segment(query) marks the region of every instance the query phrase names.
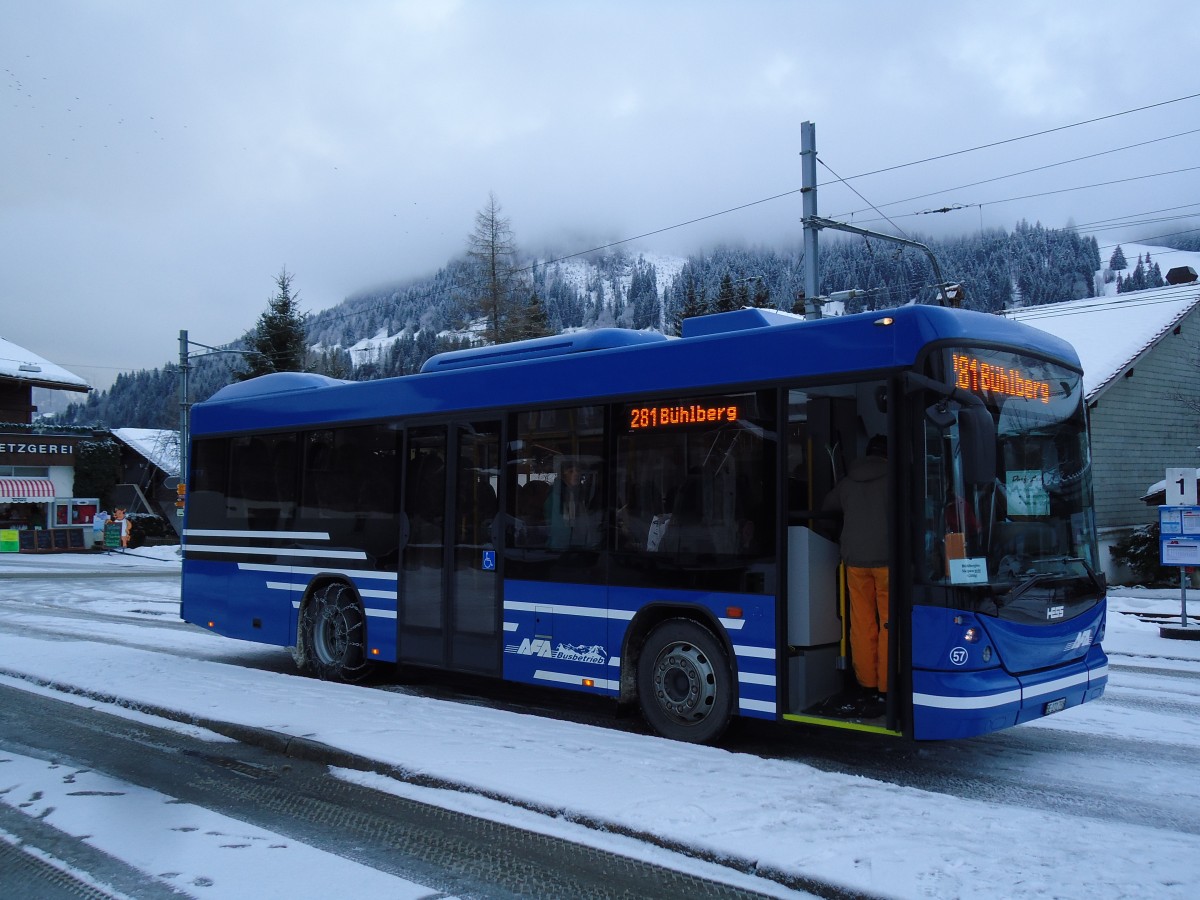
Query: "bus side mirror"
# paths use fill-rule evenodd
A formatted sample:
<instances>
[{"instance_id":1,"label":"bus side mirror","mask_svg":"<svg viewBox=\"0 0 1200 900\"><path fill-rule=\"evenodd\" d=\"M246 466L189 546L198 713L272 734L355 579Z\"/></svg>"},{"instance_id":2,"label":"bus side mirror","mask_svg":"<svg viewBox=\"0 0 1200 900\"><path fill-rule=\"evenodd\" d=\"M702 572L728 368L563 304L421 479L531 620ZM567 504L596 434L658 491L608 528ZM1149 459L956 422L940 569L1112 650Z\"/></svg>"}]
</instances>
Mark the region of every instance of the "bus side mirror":
<instances>
[{"instance_id":1,"label":"bus side mirror","mask_svg":"<svg viewBox=\"0 0 1200 900\"><path fill-rule=\"evenodd\" d=\"M964 481L970 485L990 485L996 477L996 435L995 424L989 411L982 404L962 407L958 412L959 437Z\"/></svg>"}]
</instances>

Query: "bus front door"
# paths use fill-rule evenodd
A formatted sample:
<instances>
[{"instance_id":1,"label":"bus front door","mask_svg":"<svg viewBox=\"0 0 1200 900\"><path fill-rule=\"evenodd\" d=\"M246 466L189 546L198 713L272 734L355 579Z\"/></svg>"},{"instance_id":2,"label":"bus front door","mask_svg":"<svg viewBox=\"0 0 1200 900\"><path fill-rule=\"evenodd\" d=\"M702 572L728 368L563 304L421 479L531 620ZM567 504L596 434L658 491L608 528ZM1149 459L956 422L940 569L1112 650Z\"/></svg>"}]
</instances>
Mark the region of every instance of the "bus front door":
<instances>
[{"instance_id":1,"label":"bus front door","mask_svg":"<svg viewBox=\"0 0 1200 900\"><path fill-rule=\"evenodd\" d=\"M498 510L500 427L499 422L470 422L407 429L404 480L404 541L399 574L399 662L487 674L500 673L498 548L492 536Z\"/></svg>"}]
</instances>

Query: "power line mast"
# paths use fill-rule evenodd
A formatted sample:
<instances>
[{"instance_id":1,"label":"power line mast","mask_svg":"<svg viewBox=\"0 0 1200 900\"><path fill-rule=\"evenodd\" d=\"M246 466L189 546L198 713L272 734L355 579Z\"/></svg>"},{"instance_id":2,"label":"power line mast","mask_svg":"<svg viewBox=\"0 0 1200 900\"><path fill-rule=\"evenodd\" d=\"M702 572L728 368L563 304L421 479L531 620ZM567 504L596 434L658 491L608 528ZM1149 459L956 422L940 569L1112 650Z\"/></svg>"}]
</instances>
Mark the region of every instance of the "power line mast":
<instances>
[{"instance_id":1,"label":"power line mast","mask_svg":"<svg viewBox=\"0 0 1200 900\"><path fill-rule=\"evenodd\" d=\"M919 242L822 218L817 215L816 144L814 123L804 121L801 126L802 162L803 231L805 264L804 290L805 294L805 319L821 319L822 301L819 292L818 232L824 227L907 246L923 251L929 259L936 278L937 301L939 306L960 306L962 299L961 285L949 285L945 282L935 256L929 247Z\"/></svg>"},{"instance_id":2,"label":"power line mast","mask_svg":"<svg viewBox=\"0 0 1200 900\"><path fill-rule=\"evenodd\" d=\"M814 123L806 121L801 126L802 201L803 207L803 244L805 264L804 285L804 306L806 319L821 319L821 305L818 299L819 291L818 226L814 223L817 215L816 144Z\"/></svg>"}]
</instances>

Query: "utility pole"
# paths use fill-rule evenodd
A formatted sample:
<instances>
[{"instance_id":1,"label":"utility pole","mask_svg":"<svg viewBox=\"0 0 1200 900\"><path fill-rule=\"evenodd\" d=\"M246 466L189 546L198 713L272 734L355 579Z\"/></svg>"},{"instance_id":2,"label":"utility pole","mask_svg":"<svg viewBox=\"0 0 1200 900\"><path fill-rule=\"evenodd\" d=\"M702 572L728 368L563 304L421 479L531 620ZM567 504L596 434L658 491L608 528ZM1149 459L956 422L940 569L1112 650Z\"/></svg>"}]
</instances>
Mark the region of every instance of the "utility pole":
<instances>
[{"instance_id":1,"label":"utility pole","mask_svg":"<svg viewBox=\"0 0 1200 900\"><path fill-rule=\"evenodd\" d=\"M186 484L188 479L188 467L190 406L188 401L189 391L189 347L188 332L185 328L179 332L180 403L180 414L179 449L180 471L179 476L182 484Z\"/></svg>"},{"instance_id":2,"label":"utility pole","mask_svg":"<svg viewBox=\"0 0 1200 900\"><path fill-rule=\"evenodd\" d=\"M801 152L802 176L803 229L805 313L805 319L821 319L821 306L818 300L819 292L818 227L814 223L817 213L816 143L814 122L802 122L801 131L802 148Z\"/></svg>"},{"instance_id":3,"label":"utility pole","mask_svg":"<svg viewBox=\"0 0 1200 900\"><path fill-rule=\"evenodd\" d=\"M861 228L819 217L817 213L817 197L815 124L803 121L801 128L802 164L803 229L805 266L804 288L805 294L805 319L821 319L822 299L819 295L818 233L823 227L886 241L918 249L926 254L934 271L937 282L937 299L940 306L959 306L962 300L962 288L958 285L949 285L945 282L936 258L930 248L919 242ZM854 292L838 292L852 297Z\"/></svg>"},{"instance_id":4,"label":"utility pole","mask_svg":"<svg viewBox=\"0 0 1200 900\"><path fill-rule=\"evenodd\" d=\"M208 352L195 354L196 358L218 354L238 355L244 357L250 355L255 351L230 350L211 346L190 340L188 330L182 329L179 333L180 438L180 482L187 484L189 469L190 416L189 385L190 360L193 356L189 348L193 346L202 348Z\"/></svg>"}]
</instances>

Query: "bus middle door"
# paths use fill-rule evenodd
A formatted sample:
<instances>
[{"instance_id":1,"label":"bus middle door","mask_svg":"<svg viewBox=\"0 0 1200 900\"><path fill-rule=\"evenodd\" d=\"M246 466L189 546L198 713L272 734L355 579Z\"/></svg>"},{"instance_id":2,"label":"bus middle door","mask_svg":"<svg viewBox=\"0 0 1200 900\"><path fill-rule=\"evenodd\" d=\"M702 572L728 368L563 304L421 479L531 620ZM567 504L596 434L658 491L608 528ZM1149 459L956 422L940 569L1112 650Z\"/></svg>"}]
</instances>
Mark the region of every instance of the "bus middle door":
<instances>
[{"instance_id":1,"label":"bus middle door","mask_svg":"<svg viewBox=\"0 0 1200 900\"><path fill-rule=\"evenodd\" d=\"M500 673L498 549L494 541L494 524L498 511L500 422L492 421L408 428L406 445L404 481L405 540L400 563L399 584L399 662L486 674Z\"/></svg>"}]
</instances>

